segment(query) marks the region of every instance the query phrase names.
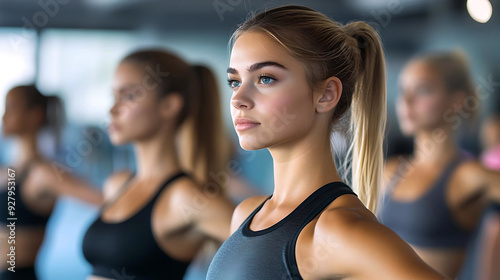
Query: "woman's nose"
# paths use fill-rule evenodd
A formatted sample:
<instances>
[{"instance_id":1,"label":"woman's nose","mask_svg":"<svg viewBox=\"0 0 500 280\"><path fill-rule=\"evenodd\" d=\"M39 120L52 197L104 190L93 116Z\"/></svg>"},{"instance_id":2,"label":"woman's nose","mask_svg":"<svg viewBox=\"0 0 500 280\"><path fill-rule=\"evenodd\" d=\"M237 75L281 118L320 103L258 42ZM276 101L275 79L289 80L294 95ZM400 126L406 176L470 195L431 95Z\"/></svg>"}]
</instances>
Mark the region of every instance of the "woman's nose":
<instances>
[{"instance_id":1,"label":"woman's nose","mask_svg":"<svg viewBox=\"0 0 500 280\"><path fill-rule=\"evenodd\" d=\"M251 94L251 89L247 87L242 85L237 90L233 95L231 99L231 105L235 108L241 110L247 110L252 108L253 106L253 102L250 96Z\"/></svg>"}]
</instances>

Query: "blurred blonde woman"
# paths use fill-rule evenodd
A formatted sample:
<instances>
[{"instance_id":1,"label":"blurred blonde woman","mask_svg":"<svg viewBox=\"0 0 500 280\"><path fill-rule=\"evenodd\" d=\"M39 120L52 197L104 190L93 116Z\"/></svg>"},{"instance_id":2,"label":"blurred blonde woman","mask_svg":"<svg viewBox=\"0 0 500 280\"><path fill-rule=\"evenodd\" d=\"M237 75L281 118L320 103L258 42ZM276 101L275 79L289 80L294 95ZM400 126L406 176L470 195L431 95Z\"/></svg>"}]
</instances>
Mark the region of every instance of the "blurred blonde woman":
<instances>
[{"instance_id":1,"label":"blurred blonde woman","mask_svg":"<svg viewBox=\"0 0 500 280\"><path fill-rule=\"evenodd\" d=\"M465 251L472 231L476 225L483 210L490 201L497 199L500 188L500 173L488 170L461 150L457 144L455 135L461 124L472 118L475 112L471 108L479 102L466 58L460 51L430 53L417 57L408 62L400 76L400 93L397 104L397 110L400 127L404 134L414 137L415 143L414 153L410 158L402 157L391 158L387 161L385 173L385 195L380 208L379 217L382 223L392 229L413 247L420 257L435 269L451 278L455 278L463 262Z\"/></svg>"}]
</instances>

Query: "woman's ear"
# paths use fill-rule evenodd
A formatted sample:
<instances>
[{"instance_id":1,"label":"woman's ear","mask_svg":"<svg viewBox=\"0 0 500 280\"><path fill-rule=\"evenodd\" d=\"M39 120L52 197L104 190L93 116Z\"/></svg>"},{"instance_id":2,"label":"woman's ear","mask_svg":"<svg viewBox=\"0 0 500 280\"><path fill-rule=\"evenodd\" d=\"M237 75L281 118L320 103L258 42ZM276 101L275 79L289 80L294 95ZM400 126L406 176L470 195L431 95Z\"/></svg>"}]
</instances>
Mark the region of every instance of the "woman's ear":
<instances>
[{"instance_id":1,"label":"woman's ear","mask_svg":"<svg viewBox=\"0 0 500 280\"><path fill-rule=\"evenodd\" d=\"M183 107L183 103L184 103L183 99L181 95L177 93L171 93L161 99L160 102L160 114L163 118L167 120L171 120L177 118Z\"/></svg>"},{"instance_id":2,"label":"woman's ear","mask_svg":"<svg viewBox=\"0 0 500 280\"><path fill-rule=\"evenodd\" d=\"M323 87L322 87L316 102L316 112L321 113L325 113L331 111L338 103L340 99L342 92L342 84L340 80L336 77L330 77L324 81Z\"/></svg>"}]
</instances>

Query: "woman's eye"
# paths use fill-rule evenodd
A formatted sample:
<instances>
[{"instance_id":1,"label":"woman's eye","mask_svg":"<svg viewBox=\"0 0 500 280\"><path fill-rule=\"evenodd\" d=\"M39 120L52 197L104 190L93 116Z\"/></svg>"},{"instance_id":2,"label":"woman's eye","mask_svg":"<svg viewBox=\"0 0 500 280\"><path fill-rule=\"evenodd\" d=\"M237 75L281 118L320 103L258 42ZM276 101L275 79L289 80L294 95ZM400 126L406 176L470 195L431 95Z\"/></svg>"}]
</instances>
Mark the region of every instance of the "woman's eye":
<instances>
[{"instance_id":1,"label":"woman's eye","mask_svg":"<svg viewBox=\"0 0 500 280\"><path fill-rule=\"evenodd\" d=\"M234 88L241 86L241 82L236 80L228 80L228 83L229 87Z\"/></svg>"},{"instance_id":2,"label":"woman's eye","mask_svg":"<svg viewBox=\"0 0 500 280\"><path fill-rule=\"evenodd\" d=\"M426 86L425 87L421 87L417 88L416 92L419 94L426 95L432 93L432 89L430 87Z\"/></svg>"},{"instance_id":3,"label":"woman's eye","mask_svg":"<svg viewBox=\"0 0 500 280\"><path fill-rule=\"evenodd\" d=\"M267 76L260 76L259 78L259 82L262 84L269 84L275 81L275 79Z\"/></svg>"},{"instance_id":4,"label":"woman's eye","mask_svg":"<svg viewBox=\"0 0 500 280\"><path fill-rule=\"evenodd\" d=\"M119 100L121 100L123 102L132 101L136 101L138 96L141 94L138 92L124 92L124 93L120 95Z\"/></svg>"},{"instance_id":5,"label":"woman's eye","mask_svg":"<svg viewBox=\"0 0 500 280\"><path fill-rule=\"evenodd\" d=\"M127 101L131 101L135 99L135 95L133 94L127 94L123 96L123 98L122 96L123 100Z\"/></svg>"}]
</instances>

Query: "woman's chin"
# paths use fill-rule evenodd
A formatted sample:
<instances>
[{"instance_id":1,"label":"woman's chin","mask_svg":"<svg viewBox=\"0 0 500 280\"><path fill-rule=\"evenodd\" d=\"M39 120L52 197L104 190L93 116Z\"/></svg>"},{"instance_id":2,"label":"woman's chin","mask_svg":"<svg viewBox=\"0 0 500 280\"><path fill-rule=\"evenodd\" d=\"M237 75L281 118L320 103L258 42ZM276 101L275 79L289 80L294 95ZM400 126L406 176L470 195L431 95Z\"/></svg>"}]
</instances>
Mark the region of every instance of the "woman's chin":
<instances>
[{"instance_id":1,"label":"woman's chin","mask_svg":"<svg viewBox=\"0 0 500 280\"><path fill-rule=\"evenodd\" d=\"M131 141L128 141L122 137L121 137L114 135L110 135L110 141L113 145L117 146L124 145L130 142Z\"/></svg>"},{"instance_id":2,"label":"woman's chin","mask_svg":"<svg viewBox=\"0 0 500 280\"><path fill-rule=\"evenodd\" d=\"M266 146L257 144L253 141L247 141L240 139L239 143L242 149L244 150L251 151L258 150L266 148Z\"/></svg>"},{"instance_id":3,"label":"woman's chin","mask_svg":"<svg viewBox=\"0 0 500 280\"><path fill-rule=\"evenodd\" d=\"M411 125L402 126L400 125L399 127L401 132L403 136L408 137L413 137L415 134L416 130L415 126Z\"/></svg>"}]
</instances>

